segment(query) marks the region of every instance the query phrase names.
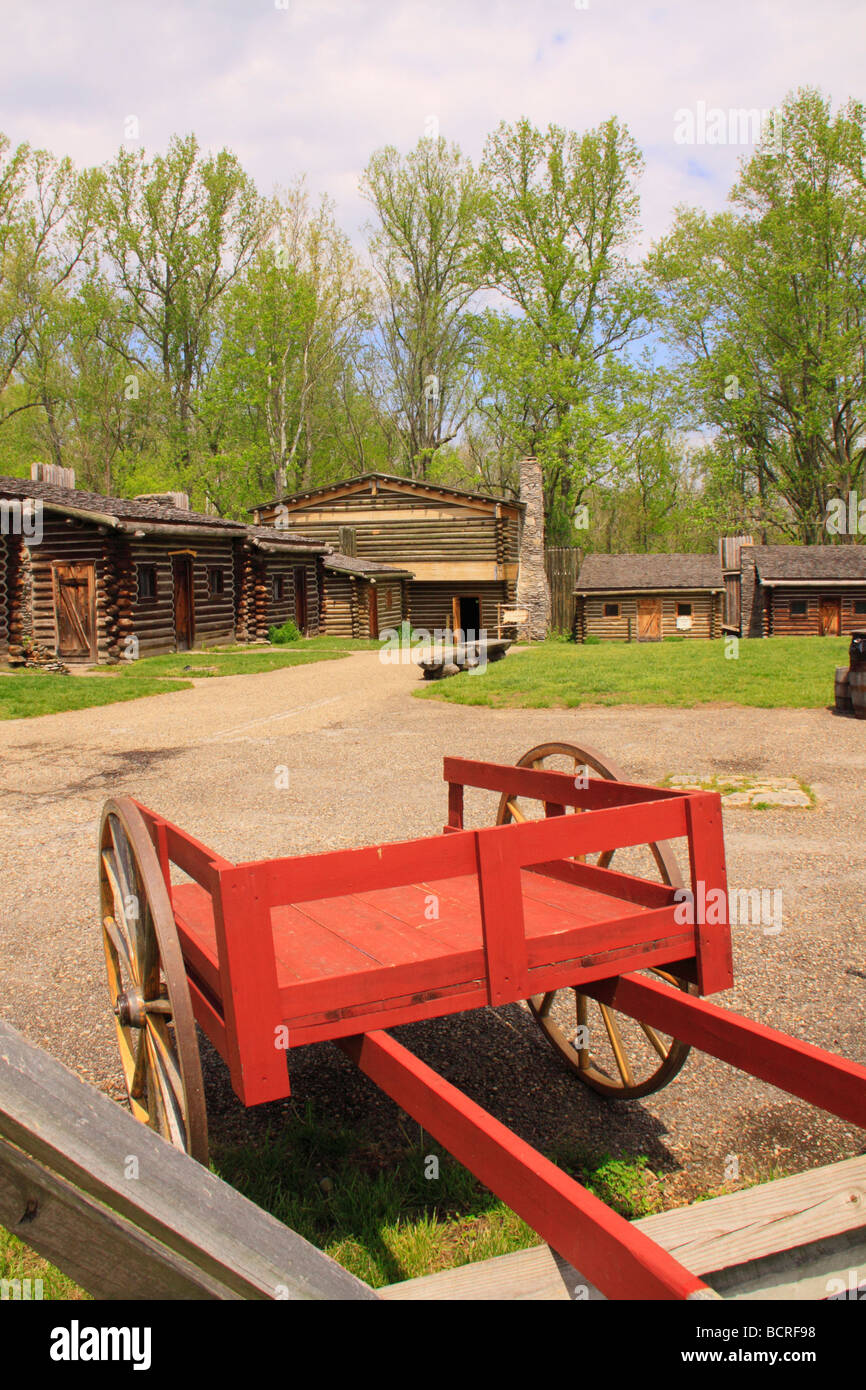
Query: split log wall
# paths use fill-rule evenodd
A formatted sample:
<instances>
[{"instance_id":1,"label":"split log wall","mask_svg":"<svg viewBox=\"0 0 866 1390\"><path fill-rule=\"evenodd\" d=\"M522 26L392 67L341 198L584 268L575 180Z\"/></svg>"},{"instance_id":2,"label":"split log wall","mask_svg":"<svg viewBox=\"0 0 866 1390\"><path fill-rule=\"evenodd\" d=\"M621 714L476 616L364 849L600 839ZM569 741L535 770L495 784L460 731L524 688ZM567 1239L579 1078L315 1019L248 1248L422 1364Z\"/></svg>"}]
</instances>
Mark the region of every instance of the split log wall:
<instances>
[{"instance_id":1,"label":"split log wall","mask_svg":"<svg viewBox=\"0 0 866 1390\"><path fill-rule=\"evenodd\" d=\"M4 661L8 656L9 643L8 622L8 583L9 553L11 548L4 533L0 531L0 661Z\"/></svg>"},{"instance_id":2,"label":"split log wall","mask_svg":"<svg viewBox=\"0 0 866 1390\"><path fill-rule=\"evenodd\" d=\"M854 631L866 629L866 584L859 588L842 591L829 589L824 592L811 587L792 586L764 588L763 635L794 636L818 635L821 631L821 600L829 600L840 605L840 635L849 635ZM791 603L800 601L806 604L806 614L791 614Z\"/></svg>"},{"instance_id":3,"label":"split log wall","mask_svg":"<svg viewBox=\"0 0 866 1390\"><path fill-rule=\"evenodd\" d=\"M430 631L451 629L452 625L452 597L480 597L481 627L493 634L497 629L499 604L513 602L515 585L502 582L488 583L427 583L409 582L409 617L413 627Z\"/></svg>"},{"instance_id":4,"label":"split log wall","mask_svg":"<svg viewBox=\"0 0 866 1390\"><path fill-rule=\"evenodd\" d=\"M722 594L710 595L706 593L684 591L675 593L630 595L604 594L578 597L575 624L575 636L580 640L591 634L605 640L628 640L630 627L632 640L638 640L638 599L662 599L661 637L680 636L705 639L719 637L721 630L724 598ZM688 630L677 629L677 602L691 603L692 609L692 627ZM616 603L619 607L619 617L605 616L604 605Z\"/></svg>"}]
</instances>

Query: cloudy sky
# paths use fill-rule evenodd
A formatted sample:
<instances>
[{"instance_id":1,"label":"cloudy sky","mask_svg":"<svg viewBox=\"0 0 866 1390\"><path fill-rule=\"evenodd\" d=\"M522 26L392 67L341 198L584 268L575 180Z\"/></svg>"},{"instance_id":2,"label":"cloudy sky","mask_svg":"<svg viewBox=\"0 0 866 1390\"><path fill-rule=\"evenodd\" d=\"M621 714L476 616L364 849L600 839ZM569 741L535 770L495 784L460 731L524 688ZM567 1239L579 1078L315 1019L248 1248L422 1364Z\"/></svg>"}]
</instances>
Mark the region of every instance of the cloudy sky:
<instances>
[{"instance_id":1,"label":"cloudy sky","mask_svg":"<svg viewBox=\"0 0 866 1390\"><path fill-rule=\"evenodd\" d=\"M389 142L405 151L435 126L477 159L489 129L522 115L583 130L614 112L626 121L644 151L643 219L648 237L661 233L678 201L721 207L744 144L680 144L674 139L679 110L771 108L797 85L818 85L836 101L866 94L866 8L861 0L610 0L189 0L41 0L29 5L5 0L0 58L0 129L10 136L95 164L112 157L136 118L145 149L164 149L172 133L195 131L204 147L232 147L265 193L306 173L311 189L332 194L346 230L357 231L366 213L357 191L359 175L373 149Z\"/></svg>"}]
</instances>

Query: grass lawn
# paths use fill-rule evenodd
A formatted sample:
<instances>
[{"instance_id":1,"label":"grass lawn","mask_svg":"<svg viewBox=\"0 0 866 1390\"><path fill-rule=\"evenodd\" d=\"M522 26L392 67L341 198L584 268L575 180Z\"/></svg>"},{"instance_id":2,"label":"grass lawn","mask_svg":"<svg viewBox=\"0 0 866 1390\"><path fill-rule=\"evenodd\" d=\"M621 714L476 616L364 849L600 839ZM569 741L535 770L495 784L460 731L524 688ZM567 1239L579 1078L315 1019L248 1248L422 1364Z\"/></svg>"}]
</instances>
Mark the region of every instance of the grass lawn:
<instances>
[{"instance_id":1,"label":"grass lawn","mask_svg":"<svg viewBox=\"0 0 866 1390\"><path fill-rule=\"evenodd\" d=\"M16 719L68 711L137 699L150 695L191 688L186 680L133 680L120 678L111 682L25 670L0 675L0 719Z\"/></svg>"},{"instance_id":2,"label":"grass lawn","mask_svg":"<svg viewBox=\"0 0 866 1390\"><path fill-rule=\"evenodd\" d=\"M834 704L834 667L848 664L849 638L806 638L745 639L732 649L725 640L587 645L551 640L492 664L482 674L463 673L414 691L419 697L499 708L605 706L628 704L691 706L709 703L764 707L819 708Z\"/></svg>"},{"instance_id":3,"label":"grass lawn","mask_svg":"<svg viewBox=\"0 0 866 1390\"><path fill-rule=\"evenodd\" d=\"M410 1121L393 1152L383 1153L359 1132L338 1128L307 1113L289 1118L282 1129L253 1144L215 1148L211 1167L224 1179L374 1288L537 1245L537 1233ZM623 1216L632 1219L662 1209L663 1184L648 1167L645 1157L619 1161L602 1154L594 1158L565 1150L550 1157ZM0 1277L42 1279L44 1299L70 1299L88 1297L75 1284L6 1232L0 1229Z\"/></svg>"},{"instance_id":4,"label":"grass lawn","mask_svg":"<svg viewBox=\"0 0 866 1390\"><path fill-rule=\"evenodd\" d=\"M168 678L218 677L260 673L322 661L340 659L346 652L327 648L312 649L299 643L290 647L223 649L164 654L97 668L98 674L121 680L150 680Z\"/></svg>"}]
</instances>

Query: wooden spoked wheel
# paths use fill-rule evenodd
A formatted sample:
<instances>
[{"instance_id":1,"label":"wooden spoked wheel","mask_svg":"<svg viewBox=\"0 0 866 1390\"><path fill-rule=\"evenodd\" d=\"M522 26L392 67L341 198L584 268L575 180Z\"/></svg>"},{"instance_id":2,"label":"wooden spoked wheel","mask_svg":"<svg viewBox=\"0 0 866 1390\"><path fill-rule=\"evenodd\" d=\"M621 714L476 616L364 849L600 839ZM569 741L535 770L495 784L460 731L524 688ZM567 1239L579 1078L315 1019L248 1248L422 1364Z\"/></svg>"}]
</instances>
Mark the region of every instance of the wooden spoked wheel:
<instances>
[{"instance_id":1,"label":"wooden spoked wheel","mask_svg":"<svg viewBox=\"0 0 866 1390\"><path fill-rule=\"evenodd\" d=\"M102 817L99 848L101 918L110 998L128 1096L133 1116L206 1166L209 1160L205 1099L196 1030L182 953L169 898L155 850L142 817L132 800L123 798L106 802Z\"/></svg>"},{"instance_id":2,"label":"wooden spoked wheel","mask_svg":"<svg viewBox=\"0 0 866 1390\"><path fill-rule=\"evenodd\" d=\"M602 1004L572 987L534 996L526 1002L551 1046L586 1085L603 1095L617 1099L636 1099L663 1088L679 1073L690 1051L690 1046ZM585 770L610 780L624 780L617 766L590 747L563 743L548 743L531 748L516 765L569 773L576 778ZM683 883L671 845L662 841L648 844L645 849L630 853L632 858L643 856L644 863L625 866L627 871L647 876L654 862L663 883L677 887ZM497 824L544 818L549 810L542 802L501 794ZM691 993L697 993L697 987L661 968L638 972L657 978ZM609 867L617 851L600 852L595 861L596 867ZM566 813L580 813L580 808L568 808Z\"/></svg>"}]
</instances>

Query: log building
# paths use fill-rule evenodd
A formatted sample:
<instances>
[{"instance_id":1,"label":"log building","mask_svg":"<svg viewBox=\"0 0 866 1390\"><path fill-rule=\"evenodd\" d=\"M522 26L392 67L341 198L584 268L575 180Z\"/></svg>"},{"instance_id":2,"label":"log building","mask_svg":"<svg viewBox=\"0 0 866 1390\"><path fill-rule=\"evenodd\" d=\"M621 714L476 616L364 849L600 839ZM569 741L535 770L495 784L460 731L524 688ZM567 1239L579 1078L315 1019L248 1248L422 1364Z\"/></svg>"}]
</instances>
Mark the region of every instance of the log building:
<instances>
[{"instance_id":1,"label":"log building","mask_svg":"<svg viewBox=\"0 0 866 1390\"><path fill-rule=\"evenodd\" d=\"M321 630L324 634L366 639L377 639L386 629L399 629L404 619L409 619L409 583L412 578L410 571L334 552L324 556L322 561L323 591Z\"/></svg>"},{"instance_id":2,"label":"log building","mask_svg":"<svg viewBox=\"0 0 866 1390\"><path fill-rule=\"evenodd\" d=\"M805 546L745 545L740 546L740 632L743 637L845 635L866 628L866 545L859 544Z\"/></svg>"},{"instance_id":3,"label":"log building","mask_svg":"<svg viewBox=\"0 0 866 1390\"><path fill-rule=\"evenodd\" d=\"M276 499L252 509L256 523L303 533L322 541L347 557L411 570L413 577L408 583L408 617L415 628L496 631L499 605L514 603L518 566L519 524L523 504L381 473L369 473L342 482Z\"/></svg>"},{"instance_id":4,"label":"log building","mask_svg":"<svg viewBox=\"0 0 866 1390\"><path fill-rule=\"evenodd\" d=\"M23 664L28 641L53 652L65 662L105 662L267 637L267 627L294 616L303 632L317 632L319 611L317 561L326 547L298 536L277 543L271 530L265 543L242 523L190 512L182 495L128 499L112 498L42 481L0 478L0 507L32 503L41 507L39 534L4 537L0 587L0 636L11 664Z\"/></svg>"},{"instance_id":5,"label":"log building","mask_svg":"<svg viewBox=\"0 0 866 1390\"><path fill-rule=\"evenodd\" d=\"M721 635L725 587L720 564L714 556L695 554L593 554L586 557L581 565L576 588L575 636L581 641L591 634L605 640L659 641L673 635L695 638L711 639Z\"/></svg>"}]
</instances>

